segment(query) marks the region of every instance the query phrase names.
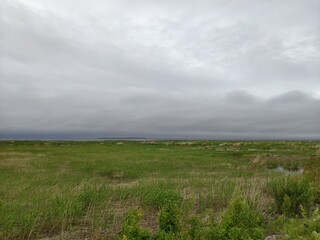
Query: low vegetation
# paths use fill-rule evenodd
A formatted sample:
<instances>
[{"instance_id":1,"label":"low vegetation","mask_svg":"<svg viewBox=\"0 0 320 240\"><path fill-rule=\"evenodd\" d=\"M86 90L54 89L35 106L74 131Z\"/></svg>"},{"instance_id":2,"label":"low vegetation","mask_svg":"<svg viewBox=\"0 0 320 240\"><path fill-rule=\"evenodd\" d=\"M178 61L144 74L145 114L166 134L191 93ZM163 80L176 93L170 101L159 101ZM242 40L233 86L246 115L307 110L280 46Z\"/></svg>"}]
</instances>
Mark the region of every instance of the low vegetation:
<instances>
[{"instance_id":1,"label":"low vegetation","mask_svg":"<svg viewBox=\"0 0 320 240\"><path fill-rule=\"evenodd\" d=\"M320 239L319 188L320 158L319 160L320 142L314 141L86 141L0 141L0 239L160 239L196 239Z\"/></svg>"},{"instance_id":2,"label":"low vegetation","mask_svg":"<svg viewBox=\"0 0 320 240\"><path fill-rule=\"evenodd\" d=\"M309 213L314 204L314 200L315 190L313 184L307 177L294 175L272 181L270 185L271 190L271 194L275 201L275 209L277 213L282 214L288 217L302 216L302 209L308 213Z\"/></svg>"},{"instance_id":3,"label":"low vegetation","mask_svg":"<svg viewBox=\"0 0 320 240\"><path fill-rule=\"evenodd\" d=\"M221 240L226 239L262 239L265 231L263 227L262 217L256 210L240 197L233 200L223 214L220 222L212 222L202 223L200 219L192 218L189 225L182 225L182 220L180 214L181 210L176 204L169 201L162 207L158 215L159 228L153 233L149 230L140 228L138 223L141 219L142 213L140 209L137 209L129 213L123 225L122 230L117 239L137 239L141 240L146 239L213 239Z\"/></svg>"}]
</instances>

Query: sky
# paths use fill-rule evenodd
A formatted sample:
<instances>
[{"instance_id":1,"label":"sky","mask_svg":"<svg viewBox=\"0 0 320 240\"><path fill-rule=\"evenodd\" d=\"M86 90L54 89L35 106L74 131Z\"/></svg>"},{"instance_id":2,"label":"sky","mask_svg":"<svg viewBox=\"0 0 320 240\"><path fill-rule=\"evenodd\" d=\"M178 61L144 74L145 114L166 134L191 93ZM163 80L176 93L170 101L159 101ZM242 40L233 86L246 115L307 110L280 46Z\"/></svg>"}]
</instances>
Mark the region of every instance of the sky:
<instances>
[{"instance_id":1,"label":"sky","mask_svg":"<svg viewBox=\"0 0 320 240\"><path fill-rule=\"evenodd\" d=\"M320 0L314 0L192 0L153 0L115 0L1 0L0 5L0 138L74 138L123 137L244 139L320 139Z\"/></svg>"}]
</instances>

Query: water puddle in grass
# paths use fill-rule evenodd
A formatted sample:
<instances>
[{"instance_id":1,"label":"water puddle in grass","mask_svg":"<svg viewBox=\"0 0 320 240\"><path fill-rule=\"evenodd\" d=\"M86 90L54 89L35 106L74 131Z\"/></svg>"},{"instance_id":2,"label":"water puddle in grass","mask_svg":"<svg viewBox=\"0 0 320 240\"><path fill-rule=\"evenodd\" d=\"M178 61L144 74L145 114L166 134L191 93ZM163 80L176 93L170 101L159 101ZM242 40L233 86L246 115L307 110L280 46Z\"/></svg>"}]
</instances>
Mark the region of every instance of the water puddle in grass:
<instances>
[{"instance_id":1,"label":"water puddle in grass","mask_svg":"<svg viewBox=\"0 0 320 240\"><path fill-rule=\"evenodd\" d=\"M278 167L274 168L275 171L286 173L295 174L302 174L304 172L304 168L300 167L296 169L288 169L284 167L280 166L276 166Z\"/></svg>"}]
</instances>

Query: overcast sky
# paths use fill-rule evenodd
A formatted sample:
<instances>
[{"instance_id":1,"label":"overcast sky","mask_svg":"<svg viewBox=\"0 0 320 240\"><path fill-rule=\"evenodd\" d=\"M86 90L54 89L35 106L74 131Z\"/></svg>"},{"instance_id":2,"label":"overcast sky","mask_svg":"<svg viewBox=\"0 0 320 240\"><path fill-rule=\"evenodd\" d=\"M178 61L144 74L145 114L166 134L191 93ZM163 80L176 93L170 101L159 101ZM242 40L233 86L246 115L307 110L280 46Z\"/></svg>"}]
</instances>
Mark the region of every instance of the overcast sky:
<instances>
[{"instance_id":1,"label":"overcast sky","mask_svg":"<svg viewBox=\"0 0 320 240\"><path fill-rule=\"evenodd\" d=\"M320 0L256 0L160 1L52 0L1 0L0 5L0 138L17 137L25 138L40 137L106 137L111 136L236 138L320 138Z\"/></svg>"}]
</instances>

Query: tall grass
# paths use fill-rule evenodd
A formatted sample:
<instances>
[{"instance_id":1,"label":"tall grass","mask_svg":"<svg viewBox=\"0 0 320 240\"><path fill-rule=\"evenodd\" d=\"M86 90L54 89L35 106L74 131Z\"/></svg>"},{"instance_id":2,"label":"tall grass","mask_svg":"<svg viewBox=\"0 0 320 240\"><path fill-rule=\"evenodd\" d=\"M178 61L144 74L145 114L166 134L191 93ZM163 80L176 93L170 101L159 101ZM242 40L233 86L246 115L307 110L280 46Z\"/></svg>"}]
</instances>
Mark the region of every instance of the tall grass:
<instances>
[{"instance_id":1,"label":"tall grass","mask_svg":"<svg viewBox=\"0 0 320 240\"><path fill-rule=\"evenodd\" d=\"M217 141L122 141L122 145L115 141L93 141L89 142L75 141L0 141L0 239L36 239L78 232L92 239L113 239L116 233L121 230L121 225L128 209L136 207L144 208L145 216L140 220L143 225L155 230L157 219L154 213L161 209L168 199L178 205L182 210L181 218L187 220L189 215L199 220L209 219L213 211L217 220L234 196L234 191L241 191L246 199L254 201L264 217L268 217L268 206L273 200L267 192L267 182L279 178L282 174L266 167L269 161L282 166L302 166L305 160L314 152L318 142L290 141L240 141ZM258 155L261 163L251 164ZM191 232L196 236L199 229L194 228Z\"/></svg>"}]
</instances>

